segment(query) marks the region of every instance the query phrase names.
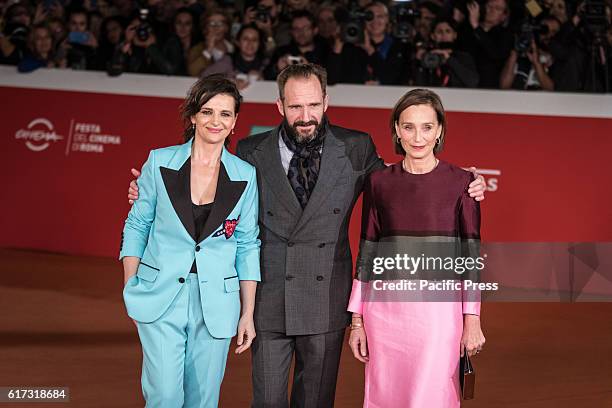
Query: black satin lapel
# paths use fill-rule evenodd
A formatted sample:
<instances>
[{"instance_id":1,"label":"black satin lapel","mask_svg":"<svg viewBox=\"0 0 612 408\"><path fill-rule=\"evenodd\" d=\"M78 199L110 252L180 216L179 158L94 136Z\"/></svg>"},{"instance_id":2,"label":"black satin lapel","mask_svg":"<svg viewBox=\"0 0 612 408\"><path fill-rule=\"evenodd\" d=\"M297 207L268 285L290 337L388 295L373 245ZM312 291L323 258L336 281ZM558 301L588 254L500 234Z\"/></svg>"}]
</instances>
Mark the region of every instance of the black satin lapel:
<instances>
[{"instance_id":1,"label":"black satin lapel","mask_svg":"<svg viewBox=\"0 0 612 408\"><path fill-rule=\"evenodd\" d=\"M224 164L221 161L214 202L209 216L201 233L196 242L200 242L206 238L222 225L226 218L235 207L247 185L247 181L232 181L227 174Z\"/></svg>"},{"instance_id":2,"label":"black satin lapel","mask_svg":"<svg viewBox=\"0 0 612 408\"><path fill-rule=\"evenodd\" d=\"M193 217L193 212L190 191L190 159L189 157L178 171L163 167L160 167L162 178L167 192L174 209L184 227L192 238L196 241L195 230L195 225Z\"/></svg>"}]
</instances>

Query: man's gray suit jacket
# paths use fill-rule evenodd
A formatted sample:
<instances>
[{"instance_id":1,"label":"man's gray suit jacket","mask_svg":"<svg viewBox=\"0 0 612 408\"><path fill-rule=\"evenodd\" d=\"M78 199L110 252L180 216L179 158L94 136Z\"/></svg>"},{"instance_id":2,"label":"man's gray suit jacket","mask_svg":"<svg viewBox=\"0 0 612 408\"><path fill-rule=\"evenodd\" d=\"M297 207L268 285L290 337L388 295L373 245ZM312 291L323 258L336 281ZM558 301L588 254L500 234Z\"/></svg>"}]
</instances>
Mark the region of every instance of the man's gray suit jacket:
<instances>
[{"instance_id":1,"label":"man's gray suit jacket","mask_svg":"<svg viewBox=\"0 0 612 408\"><path fill-rule=\"evenodd\" d=\"M341 329L347 326L350 316L346 309L352 285L352 257L349 244L348 229L351 213L366 178L370 172L384 167L384 163L378 156L371 137L366 133L329 125L326 131L318 180L306 207L302 209L291 187L280 157L278 128L240 140L237 149L238 156L256 167L260 201L261 281L257 289L255 309L255 324L258 331L282 332L289 336L318 334Z\"/></svg>"}]
</instances>

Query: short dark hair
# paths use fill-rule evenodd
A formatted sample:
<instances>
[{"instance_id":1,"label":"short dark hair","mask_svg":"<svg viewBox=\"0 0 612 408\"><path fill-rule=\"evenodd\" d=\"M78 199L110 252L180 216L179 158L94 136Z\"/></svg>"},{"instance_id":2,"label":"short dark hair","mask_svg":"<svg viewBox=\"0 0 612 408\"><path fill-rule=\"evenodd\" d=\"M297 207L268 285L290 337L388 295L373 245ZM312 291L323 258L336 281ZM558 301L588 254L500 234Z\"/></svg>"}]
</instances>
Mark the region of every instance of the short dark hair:
<instances>
[{"instance_id":1,"label":"short dark hair","mask_svg":"<svg viewBox=\"0 0 612 408\"><path fill-rule=\"evenodd\" d=\"M176 23L177 19L180 15L185 14L191 16L191 22L192 26L190 32L191 44L198 43L201 30L199 22L199 16L191 9L187 7L179 7L174 13L172 17L170 31L176 35Z\"/></svg>"},{"instance_id":2,"label":"short dark hair","mask_svg":"<svg viewBox=\"0 0 612 408\"><path fill-rule=\"evenodd\" d=\"M305 18L309 20L312 26L312 28L316 28L317 24L316 20L313 14L308 11L304 10L296 10L295 12L291 13L291 25L296 19L301 18Z\"/></svg>"},{"instance_id":3,"label":"short dark hair","mask_svg":"<svg viewBox=\"0 0 612 408\"><path fill-rule=\"evenodd\" d=\"M395 151L398 154L405 155L406 153L401 144L396 132L395 127L398 122L402 112L411 106L420 105L428 105L434 109L438 123L442 128L440 136L440 142L435 145L434 150L434 154L439 153L442 149L445 141L446 123L445 112L440 97L433 91L426 89L413 89L402 96L395 105L391 114L390 125Z\"/></svg>"},{"instance_id":4,"label":"short dark hair","mask_svg":"<svg viewBox=\"0 0 612 408\"><path fill-rule=\"evenodd\" d=\"M279 93L279 98L284 101L284 89L287 82L290 78L300 78L307 79L312 76L316 76L320 83L323 95L324 96L326 95L327 79L327 73L325 69L319 65L311 63L307 63L303 64L291 64L281 71L277 78L277 82Z\"/></svg>"},{"instance_id":5,"label":"short dark hair","mask_svg":"<svg viewBox=\"0 0 612 408\"><path fill-rule=\"evenodd\" d=\"M172 19L172 26L173 24L172 30L174 30L174 25L176 22L177 17L181 14L186 14L191 16L192 20L192 36L194 32L195 32L198 25L198 17L195 12L191 9L187 7L179 7L174 13Z\"/></svg>"},{"instance_id":6,"label":"short dark hair","mask_svg":"<svg viewBox=\"0 0 612 408\"><path fill-rule=\"evenodd\" d=\"M438 25L441 24L445 23L451 27L456 34L458 31L457 25L455 21L450 17L446 16L444 17L440 17L436 18L432 24L431 28L433 32Z\"/></svg>"},{"instance_id":7,"label":"short dark hair","mask_svg":"<svg viewBox=\"0 0 612 408\"><path fill-rule=\"evenodd\" d=\"M195 115L201 110L202 106L215 96L222 94L231 96L234 100L235 104L235 114L238 114L242 101L242 97L235 83L221 74L214 74L199 79L190 89L183 103L180 108L181 117L184 124L184 131L183 133L185 141L189 141L195 134L191 121L191 117Z\"/></svg>"}]
</instances>

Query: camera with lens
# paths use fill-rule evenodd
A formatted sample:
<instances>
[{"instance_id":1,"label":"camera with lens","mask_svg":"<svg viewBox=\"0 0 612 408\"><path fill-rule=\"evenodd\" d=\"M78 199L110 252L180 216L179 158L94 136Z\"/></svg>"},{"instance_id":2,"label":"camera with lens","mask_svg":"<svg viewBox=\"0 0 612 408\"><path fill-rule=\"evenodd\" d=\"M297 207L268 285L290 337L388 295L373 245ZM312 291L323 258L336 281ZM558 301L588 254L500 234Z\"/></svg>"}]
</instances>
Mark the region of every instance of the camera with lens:
<instances>
[{"instance_id":1,"label":"camera with lens","mask_svg":"<svg viewBox=\"0 0 612 408\"><path fill-rule=\"evenodd\" d=\"M427 51L423 56L420 63L423 68L430 70L434 70L438 68L444 64L444 57L437 53L432 52L433 50L440 49L453 49L453 43L438 43L427 46Z\"/></svg>"},{"instance_id":2,"label":"camera with lens","mask_svg":"<svg viewBox=\"0 0 612 408\"><path fill-rule=\"evenodd\" d=\"M141 8L139 11L139 23L136 29L136 36L140 41L144 42L148 40L152 30L148 20L149 13L149 9L145 8Z\"/></svg>"},{"instance_id":3,"label":"camera with lens","mask_svg":"<svg viewBox=\"0 0 612 408\"><path fill-rule=\"evenodd\" d=\"M12 22L6 25L2 33L8 38L10 42L18 48L25 48L29 31L28 27L20 23Z\"/></svg>"},{"instance_id":4,"label":"camera with lens","mask_svg":"<svg viewBox=\"0 0 612 408\"><path fill-rule=\"evenodd\" d=\"M347 9L340 8L335 11L335 18L339 23L341 27L341 38L343 42L355 44L362 44L364 41L364 37L365 23L373 20L374 16L370 10L361 10L355 0L350 1Z\"/></svg>"},{"instance_id":5,"label":"camera with lens","mask_svg":"<svg viewBox=\"0 0 612 408\"><path fill-rule=\"evenodd\" d=\"M528 19L522 23L515 37L515 41L514 48L520 55L524 55L529 49L533 40L538 40L538 36L548 34L549 30L547 24L539 24L535 23L530 19Z\"/></svg>"},{"instance_id":6,"label":"camera with lens","mask_svg":"<svg viewBox=\"0 0 612 408\"><path fill-rule=\"evenodd\" d=\"M394 0L390 10L390 19L393 29L393 35L400 40L405 42L410 40L412 38L415 31L414 24L415 19L419 17L420 13L414 0Z\"/></svg>"},{"instance_id":7,"label":"camera with lens","mask_svg":"<svg viewBox=\"0 0 612 408\"><path fill-rule=\"evenodd\" d=\"M258 5L255 10L256 14L255 13L255 18L256 20L264 23L270 20L271 18L270 7L267 7L262 5Z\"/></svg>"}]
</instances>

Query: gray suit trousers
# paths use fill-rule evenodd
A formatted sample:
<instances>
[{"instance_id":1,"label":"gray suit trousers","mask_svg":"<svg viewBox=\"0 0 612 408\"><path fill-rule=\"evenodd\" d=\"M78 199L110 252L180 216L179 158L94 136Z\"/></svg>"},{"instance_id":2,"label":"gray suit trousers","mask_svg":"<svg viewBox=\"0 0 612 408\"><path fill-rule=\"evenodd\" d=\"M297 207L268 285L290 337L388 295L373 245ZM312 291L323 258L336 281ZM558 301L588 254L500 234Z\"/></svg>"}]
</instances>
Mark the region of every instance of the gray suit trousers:
<instances>
[{"instance_id":1,"label":"gray suit trousers","mask_svg":"<svg viewBox=\"0 0 612 408\"><path fill-rule=\"evenodd\" d=\"M337 377L344 337L345 329L320 334L291 336L282 333L259 331L252 345L253 383L254 394L252 408L331 408L334 404ZM290 406L288 400L288 381L291 363L295 353L295 365Z\"/></svg>"}]
</instances>

